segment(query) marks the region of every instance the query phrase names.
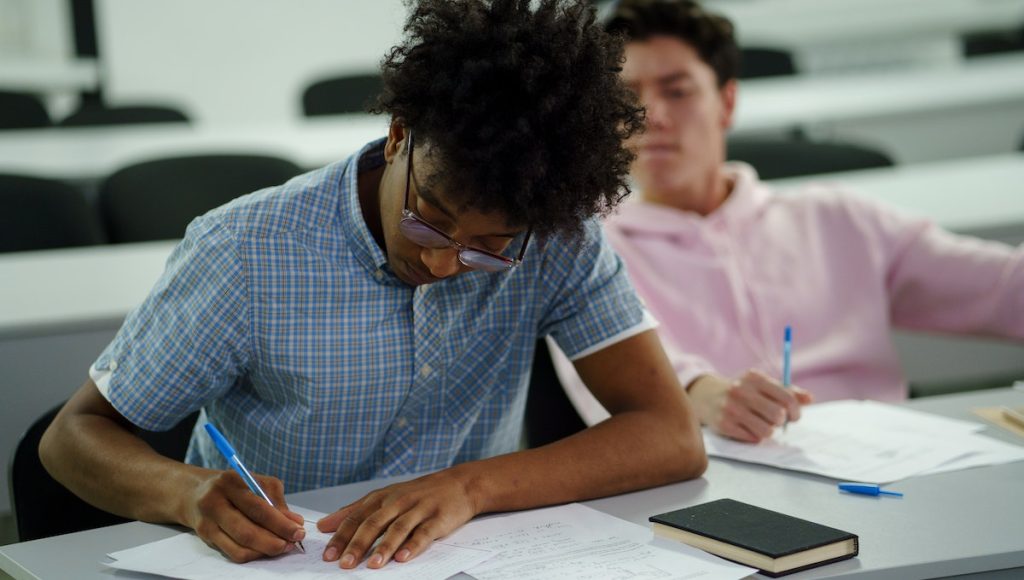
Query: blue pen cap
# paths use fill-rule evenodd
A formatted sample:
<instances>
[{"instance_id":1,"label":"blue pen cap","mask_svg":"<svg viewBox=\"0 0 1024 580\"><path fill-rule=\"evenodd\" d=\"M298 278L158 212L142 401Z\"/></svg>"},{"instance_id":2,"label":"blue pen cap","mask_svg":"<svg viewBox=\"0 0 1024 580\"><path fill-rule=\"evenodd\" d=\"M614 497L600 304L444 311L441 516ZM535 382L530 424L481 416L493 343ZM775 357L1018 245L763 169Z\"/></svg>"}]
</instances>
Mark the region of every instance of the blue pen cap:
<instances>
[{"instance_id":1,"label":"blue pen cap","mask_svg":"<svg viewBox=\"0 0 1024 580\"><path fill-rule=\"evenodd\" d=\"M230 444L212 423L207 423L204 427L225 459L229 460L237 454Z\"/></svg>"}]
</instances>

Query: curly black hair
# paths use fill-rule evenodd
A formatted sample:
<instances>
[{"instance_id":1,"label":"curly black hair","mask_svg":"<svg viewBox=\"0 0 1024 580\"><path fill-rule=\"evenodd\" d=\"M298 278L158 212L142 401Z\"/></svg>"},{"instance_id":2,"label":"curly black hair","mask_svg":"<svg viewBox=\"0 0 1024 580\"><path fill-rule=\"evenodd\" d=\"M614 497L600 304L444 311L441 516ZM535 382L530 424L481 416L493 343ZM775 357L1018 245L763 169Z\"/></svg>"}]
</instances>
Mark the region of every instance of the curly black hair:
<instances>
[{"instance_id":1,"label":"curly black hair","mask_svg":"<svg viewBox=\"0 0 1024 580\"><path fill-rule=\"evenodd\" d=\"M715 73L719 87L738 76L740 62L740 53L734 27L731 21L722 15L707 11L696 2L689 0L620 0L614 4L606 20L605 29L610 33L621 35L627 40L644 40L657 35L675 36L694 48L702 59Z\"/></svg>"},{"instance_id":2,"label":"curly black hair","mask_svg":"<svg viewBox=\"0 0 1024 580\"><path fill-rule=\"evenodd\" d=\"M461 208L502 215L508 223L529 226L540 236L558 232L578 233L583 219L609 211L629 192L626 177L632 157L622 141L642 129L642 110L618 77L622 59L622 41L606 33L596 21L594 9L583 0L422 0L411 3L405 43L393 48L382 62L383 90L373 111L386 113L414 131L418 142L428 142L437 161L432 179L442 183Z\"/></svg>"}]
</instances>

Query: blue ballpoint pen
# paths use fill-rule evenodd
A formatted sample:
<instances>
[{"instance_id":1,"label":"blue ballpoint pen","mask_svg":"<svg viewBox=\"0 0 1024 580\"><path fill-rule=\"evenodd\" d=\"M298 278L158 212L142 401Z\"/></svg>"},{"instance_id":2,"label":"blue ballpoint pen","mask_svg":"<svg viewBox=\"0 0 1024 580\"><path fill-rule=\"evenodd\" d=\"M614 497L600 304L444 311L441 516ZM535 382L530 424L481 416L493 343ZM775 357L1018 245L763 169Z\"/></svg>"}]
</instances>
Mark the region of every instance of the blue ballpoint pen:
<instances>
[{"instance_id":1,"label":"blue ballpoint pen","mask_svg":"<svg viewBox=\"0 0 1024 580\"><path fill-rule=\"evenodd\" d=\"M789 388L791 384L791 370L790 363L792 344L792 328L788 324L785 328L783 350L783 370L782 383L785 388ZM787 417L784 423L783 428L784 432L788 424L788 412Z\"/></svg>"},{"instance_id":2,"label":"blue ballpoint pen","mask_svg":"<svg viewBox=\"0 0 1024 580\"><path fill-rule=\"evenodd\" d=\"M253 493L260 496L270 505L274 507L274 504L245 466L243 465L234 449L226 439L213 424L207 423L204 427L214 442L216 447L228 462L231 467L239 474ZM297 545L305 552L305 548L300 540Z\"/></svg>"},{"instance_id":3,"label":"blue ballpoint pen","mask_svg":"<svg viewBox=\"0 0 1024 580\"><path fill-rule=\"evenodd\" d=\"M845 492L872 496L885 495L903 497L903 493L894 491L882 490L878 484L850 482L842 482L838 484L838 489Z\"/></svg>"}]
</instances>

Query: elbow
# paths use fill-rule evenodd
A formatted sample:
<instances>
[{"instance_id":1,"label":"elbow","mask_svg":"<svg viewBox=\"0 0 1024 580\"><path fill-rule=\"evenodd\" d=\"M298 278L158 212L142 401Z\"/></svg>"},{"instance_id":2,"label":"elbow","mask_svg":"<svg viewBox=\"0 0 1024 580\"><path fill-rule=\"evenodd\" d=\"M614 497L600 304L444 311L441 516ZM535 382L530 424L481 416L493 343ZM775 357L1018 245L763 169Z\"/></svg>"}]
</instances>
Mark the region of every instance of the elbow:
<instances>
[{"instance_id":1,"label":"elbow","mask_svg":"<svg viewBox=\"0 0 1024 580\"><path fill-rule=\"evenodd\" d=\"M41 463L47 472L56 479L54 467L60 464L59 455L59 436L56 432L60 429L56 422L50 424L40 439L37 449L38 456Z\"/></svg>"}]
</instances>

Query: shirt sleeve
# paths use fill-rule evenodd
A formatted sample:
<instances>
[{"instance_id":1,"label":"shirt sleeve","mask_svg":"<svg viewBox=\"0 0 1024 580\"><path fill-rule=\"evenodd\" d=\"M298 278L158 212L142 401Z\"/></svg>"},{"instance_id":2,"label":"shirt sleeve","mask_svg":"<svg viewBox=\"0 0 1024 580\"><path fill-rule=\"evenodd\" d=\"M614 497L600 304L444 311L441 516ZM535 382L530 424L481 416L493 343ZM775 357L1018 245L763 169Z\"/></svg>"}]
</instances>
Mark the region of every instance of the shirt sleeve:
<instances>
[{"instance_id":1,"label":"shirt sleeve","mask_svg":"<svg viewBox=\"0 0 1024 580\"><path fill-rule=\"evenodd\" d=\"M190 226L185 238L174 250L162 275L143 303L129 314L115 338L93 364L90 372L103 394L118 411L138 427L149 430L165 430L175 425L179 420L225 392L239 379L249 361L247 286L243 265L228 231L210 218L200 218Z\"/></svg>"},{"instance_id":2,"label":"shirt sleeve","mask_svg":"<svg viewBox=\"0 0 1024 580\"><path fill-rule=\"evenodd\" d=\"M573 241L558 238L547 241L544 272L541 279L546 294L552 298L546 302L546 310L542 316L540 336L550 335L569 359L579 358L643 330L645 311L628 278L621 260L608 244L601 229L596 221L588 220L579 239Z\"/></svg>"},{"instance_id":3,"label":"shirt sleeve","mask_svg":"<svg viewBox=\"0 0 1024 580\"><path fill-rule=\"evenodd\" d=\"M873 214L873 222L888 250L889 260L886 275L886 285L890 299L890 315L894 326L917 330L1024 339L1024 246L1015 247L1002 243L949 233L926 220L909 217L880 205L864 205Z\"/></svg>"}]
</instances>

